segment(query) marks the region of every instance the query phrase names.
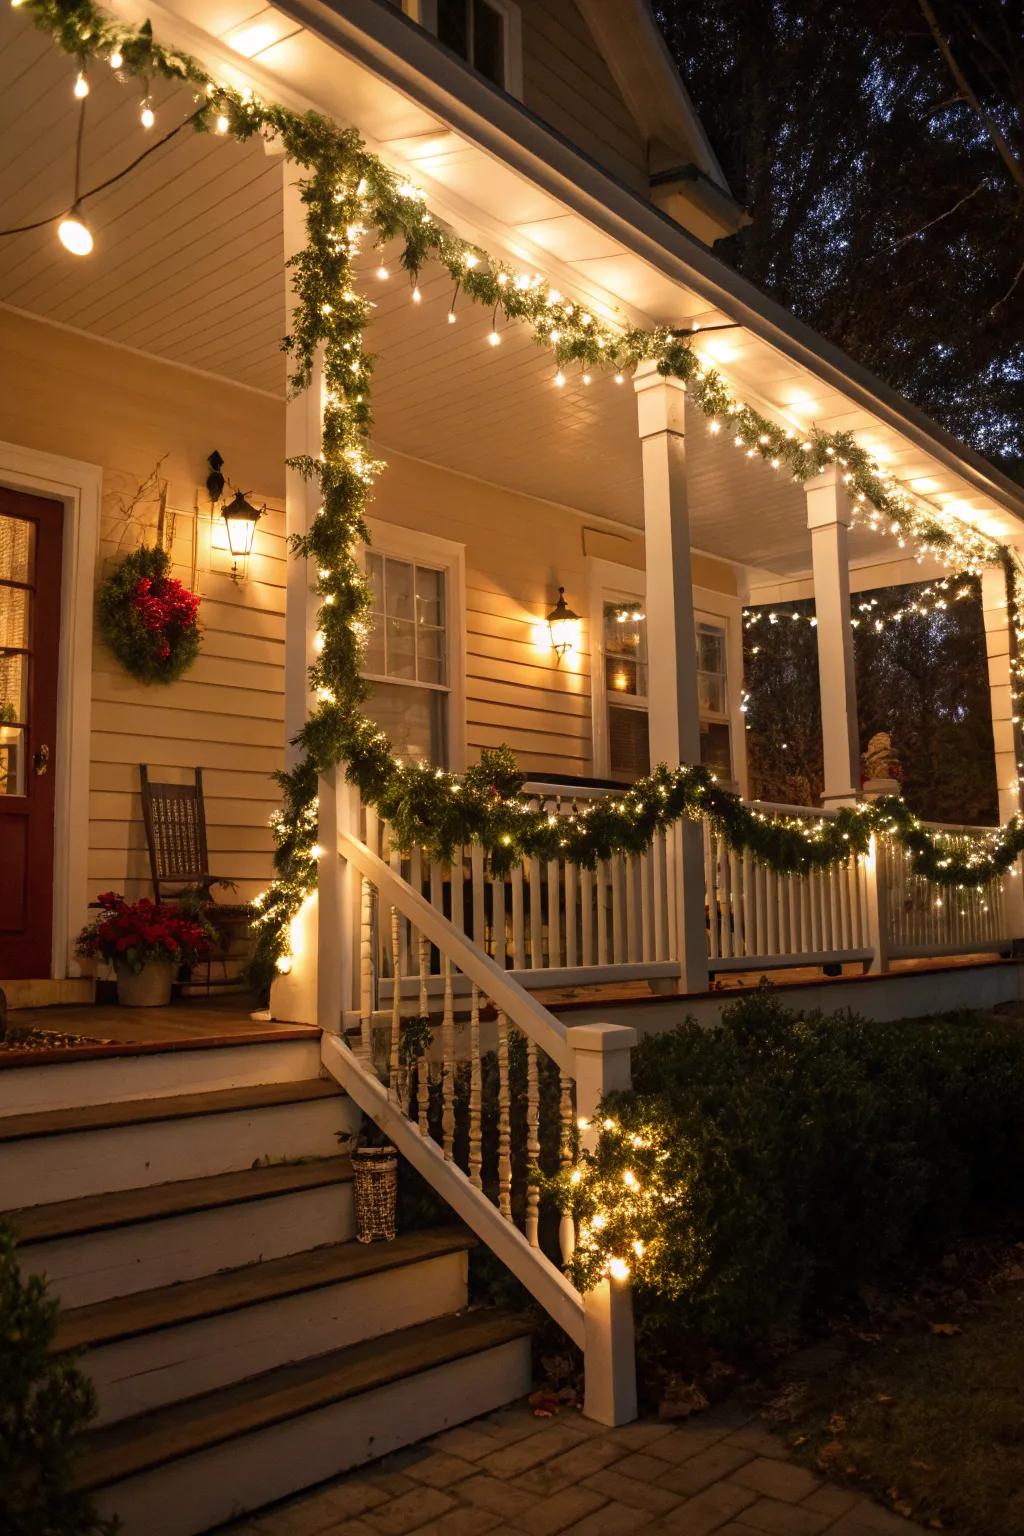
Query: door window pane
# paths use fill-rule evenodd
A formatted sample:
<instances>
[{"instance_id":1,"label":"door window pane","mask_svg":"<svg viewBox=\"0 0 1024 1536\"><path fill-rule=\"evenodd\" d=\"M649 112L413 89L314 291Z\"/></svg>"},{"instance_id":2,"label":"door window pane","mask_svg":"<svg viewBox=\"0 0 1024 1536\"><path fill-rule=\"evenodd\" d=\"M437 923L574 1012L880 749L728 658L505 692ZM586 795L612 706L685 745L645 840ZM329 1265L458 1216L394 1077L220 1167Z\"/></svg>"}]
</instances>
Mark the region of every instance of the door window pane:
<instances>
[{"instance_id":1,"label":"door window pane","mask_svg":"<svg viewBox=\"0 0 1024 1536\"><path fill-rule=\"evenodd\" d=\"M28 583L31 577L35 531L35 524L23 518L0 515L0 581Z\"/></svg>"},{"instance_id":2,"label":"door window pane","mask_svg":"<svg viewBox=\"0 0 1024 1536\"><path fill-rule=\"evenodd\" d=\"M647 696L647 642L646 619L642 606L637 602L605 602L604 607L604 641L606 684L608 692L643 697Z\"/></svg>"},{"instance_id":3,"label":"door window pane","mask_svg":"<svg viewBox=\"0 0 1024 1536\"><path fill-rule=\"evenodd\" d=\"M726 636L724 628L701 622L696 625L696 640L698 671L698 690L699 708L702 715L709 714L723 716L727 715Z\"/></svg>"},{"instance_id":4,"label":"door window pane","mask_svg":"<svg viewBox=\"0 0 1024 1536\"><path fill-rule=\"evenodd\" d=\"M388 683L377 683L373 687L365 708L369 717L388 733L396 755L407 762L427 761L440 766L447 761L447 745L445 727L447 695L441 691Z\"/></svg>"},{"instance_id":5,"label":"door window pane","mask_svg":"<svg viewBox=\"0 0 1024 1536\"><path fill-rule=\"evenodd\" d=\"M0 585L0 648L27 648L29 644L29 632L30 594L25 588Z\"/></svg>"},{"instance_id":6,"label":"door window pane","mask_svg":"<svg viewBox=\"0 0 1024 1536\"><path fill-rule=\"evenodd\" d=\"M28 715L28 655L24 652L0 650L0 724L26 724Z\"/></svg>"},{"instance_id":7,"label":"door window pane","mask_svg":"<svg viewBox=\"0 0 1024 1536\"><path fill-rule=\"evenodd\" d=\"M26 730L19 728L0 724L0 795L23 796L26 792L25 778Z\"/></svg>"}]
</instances>

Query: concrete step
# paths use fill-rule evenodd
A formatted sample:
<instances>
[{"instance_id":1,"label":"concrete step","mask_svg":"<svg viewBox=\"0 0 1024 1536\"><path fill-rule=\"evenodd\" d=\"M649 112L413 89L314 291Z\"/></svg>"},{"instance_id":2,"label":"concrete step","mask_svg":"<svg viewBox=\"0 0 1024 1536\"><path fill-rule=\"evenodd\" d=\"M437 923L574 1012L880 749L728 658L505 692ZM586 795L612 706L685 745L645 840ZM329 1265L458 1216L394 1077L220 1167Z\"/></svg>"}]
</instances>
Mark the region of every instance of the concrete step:
<instances>
[{"instance_id":1,"label":"concrete step","mask_svg":"<svg viewBox=\"0 0 1024 1536\"><path fill-rule=\"evenodd\" d=\"M54 1348L82 1353L82 1365L96 1386L99 1404L97 1423L104 1424L161 1408L299 1360L459 1311L466 1303L468 1252L475 1242L463 1227L409 1233L389 1243L364 1245L353 1242L336 1244L72 1310L61 1315Z\"/></svg>"},{"instance_id":2,"label":"concrete step","mask_svg":"<svg viewBox=\"0 0 1024 1536\"><path fill-rule=\"evenodd\" d=\"M0 1118L0 1208L16 1208L246 1169L257 1163L336 1155L339 1135L356 1131L361 1115L333 1081L308 1080L59 1109Z\"/></svg>"},{"instance_id":3,"label":"concrete step","mask_svg":"<svg viewBox=\"0 0 1024 1536\"><path fill-rule=\"evenodd\" d=\"M170 1095L218 1091L268 1083L305 1080L318 1076L320 1063L319 1029L268 1031L254 1023L251 1035L144 1044L75 1048L53 1055L43 1063L35 1055L11 1056L0 1073L0 1117Z\"/></svg>"},{"instance_id":4,"label":"concrete step","mask_svg":"<svg viewBox=\"0 0 1024 1536\"><path fill-rule=\"evenodd\" d=\"M530 1390L530 1326L524 1319L493 1311L444 1317L283 1367L208 1394L95 1431L88 1438L79 1470L80 1484L93 1491L102 1513L121 1515L125 1536L197 1536L218 1524L521 1397Z\"/></svg>"},{"instance_id":5,"label":"concrete step","mask_svg":"<svg viewBox=\"0 0 1024 1536\"><path fill-rule=\"evenodd\" d=\"M235 1172L80 1198L5 1212L17 1235L19 1259L24 1273L44 1273L64 1308L75 1308L213 1274L225 1268L274 1259L327 1243L345 1242L355 1235L350 1163L346 1156L257 1167Z\"/></svg>"}]
</instances>

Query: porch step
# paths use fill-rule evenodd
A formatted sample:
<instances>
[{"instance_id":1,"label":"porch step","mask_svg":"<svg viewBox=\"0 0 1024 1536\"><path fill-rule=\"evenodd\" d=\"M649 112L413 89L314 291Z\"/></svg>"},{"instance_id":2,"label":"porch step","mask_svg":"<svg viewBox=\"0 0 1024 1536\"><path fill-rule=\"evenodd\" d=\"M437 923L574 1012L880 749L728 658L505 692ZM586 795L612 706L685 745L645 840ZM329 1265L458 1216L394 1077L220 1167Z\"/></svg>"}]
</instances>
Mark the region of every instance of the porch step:
<instances>
[{"instance_id":1,"label":"porch step","mask_svg":"<svg viewBox=\"0 0 1024 1536\"><path fill-rule=\"evenodd\" d=\"M445 1317L268 1371L245 1381L94 1432L88 1438L79 1473L80 1484L93 1491L102 1512L120 1514L126 1536L195 1536L218 1524L511 1401L530 1389L530 1325L523 1318L496 1312L471 1312Z\"/></svg>"},{"instance_id":2,"label":"porch step","mask_svg":"<svg viewBox=\"0 0 1024 1536\"><path fill-rule=\"evenodd\" d=\"M278 1162L299 1157L328 1157L338 1152L338 1137L357 1128L359 1115L334 1082L313 1079L48 1110L0 1118L0 1207L15 1208L241 1170L260 1162Z\"/></svg>"},{"instance_id":3,"label":"porch step","mask_svg":"<svg viewBox=\"0 0 1024 1536\"><path fill-rule=\"evenodd\" d=\"M57 1351L83 1351L82 1363L98 1390L100 1424L140 1414L322 1352L326 1342L336 1349L457 1311L466 1303L467 1255L475 1240L461 1227L411 1233L386 1244L340 1243L72 1310L61 1315L55 1342Z\"/></svg>"},{"instance_id":4,"label":"porch step","mask_svg":"<svg viewBox=\"0 0 1024 1536\"><path fill-rule=\"evenodd\" d=\"M347 1157L335 1156L83 1197L3 1213L17 1234L19 1261L24 1272L44 1272L64 1307L76 1308L213 1273L226 1267L274 1259L326 1242L342 1242L354 1235L350 1163Z\"/></svg>"},{"instance_id":5,"label":"porch step","mask_svg":"<svg viewBox=\"0 0 1024 1536\"><path fill-rule=\"evenodd\" d=\"M318 1029L297 1027L269 1031L253 1021L251 1033L155 1043L79 1047L53 1052L44 1061L34 1054L8 1056L0 1073L0 1117L7 1118L42 1111L118 1102L316 1078L320 1069L320 1033ZM79 1010L74 1017L74 1032L89 1033L89 1026ZM59 1027L59 1017L50 1021Z\"/></svg>"}]
</instances>

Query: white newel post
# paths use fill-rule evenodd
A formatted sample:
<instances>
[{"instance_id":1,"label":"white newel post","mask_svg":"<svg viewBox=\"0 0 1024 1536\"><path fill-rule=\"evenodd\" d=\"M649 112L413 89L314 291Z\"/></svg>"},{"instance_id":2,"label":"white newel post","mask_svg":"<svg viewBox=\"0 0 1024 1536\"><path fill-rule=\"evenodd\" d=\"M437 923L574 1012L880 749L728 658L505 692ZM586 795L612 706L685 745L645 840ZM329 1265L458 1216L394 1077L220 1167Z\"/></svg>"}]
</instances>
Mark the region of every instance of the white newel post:
<instances>
[{"instance_id":1,"label":"white newel post","mask_svg":"<svg viewBox=\"0 0 1024 1536\"><path fill-rule=\"evenodd\" d=\"M990 695L999 823L1004 826L1021 808L1017 764L1022 760L1020 723L1016 720L1012 694L1011 656L1014 645L1007 602L1006 577L1001 567L988 567L982 573L982 601ZM1005 882L1003 900L1009 938L1024 938L1024 880L1019 859L1014 872Z\"/></svg>"},{"instance_id":2,"label":"white newel post","mask_svg":"<svg viewBox=\"0 0 1024 1536\"><path fill-rule=\"evenodd\" d=\"M685 389L679 380L661 378L652 362L640 365L634 378L642 452L646 557L646 603L648 639L650 764L697 764L701 761L696 651L685 462ZM675 940L680 969L680 986L686 992L702 992L709 986L702 826L688 820L671 827L667 840L669 871L675 894Z\"/></svg>"},{"instance_id":3,"label":"white newel post","mask_svg":"<svg viewBox=\"0 0 1024 1536\"><path fill-rule=\"evenodd\" d=\"M609 1277L584 1296L586 1344L584 1413L588 1418L612 1426L628 1423L637 1417L636 1360L630 1280ZM578 1117L590 1123L579 1133L582 1147L592 1151L599 1132L593 1121L599 1103L608 1092L631 1087L631 1050L638 1040L632 1027L608 1024L571 1026L567 1032L568 1041L575 1054L576 1105ZM628 1263L632 1255L622 1256Z\"/></svg>"},{"instance_id":4,"label":"white newel post","mask_svg":"<svg viewBox=\"0 0 1024 1536\"><path fill-rule=\"evenodd\" d=\"M833 466L805 482L808 527L810 531L820 687L824 780L823 802L826 807L855 803L860 781L860 758L847 549L847 533L851 518L849 498L837 466Z\"/></svg>"}]
</instances>

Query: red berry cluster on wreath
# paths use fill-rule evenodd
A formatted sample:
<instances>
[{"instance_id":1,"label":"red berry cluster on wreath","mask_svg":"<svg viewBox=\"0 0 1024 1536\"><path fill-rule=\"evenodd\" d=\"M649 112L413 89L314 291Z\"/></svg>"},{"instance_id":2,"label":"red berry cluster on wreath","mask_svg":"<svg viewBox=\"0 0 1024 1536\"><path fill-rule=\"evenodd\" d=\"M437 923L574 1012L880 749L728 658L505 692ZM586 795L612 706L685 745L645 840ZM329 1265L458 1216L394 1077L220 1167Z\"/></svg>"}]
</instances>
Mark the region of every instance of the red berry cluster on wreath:
<instances>
[{"instance_id":1,"label":"red berry cluster on wreath","mask_svg":"<svg viewBox=\"0 0 1024 1536\"><path fill-rule=\"evenodd\" d=\"M145 628L161 635L155 652L160 659L168 658L171 648L165 632L172 626L181 630L191 628L196 621L200 598L172 577L161 578L155 585L152 578L142 575L136 584L132 598L133 606Z\"/></svg>"}]
</instances>

